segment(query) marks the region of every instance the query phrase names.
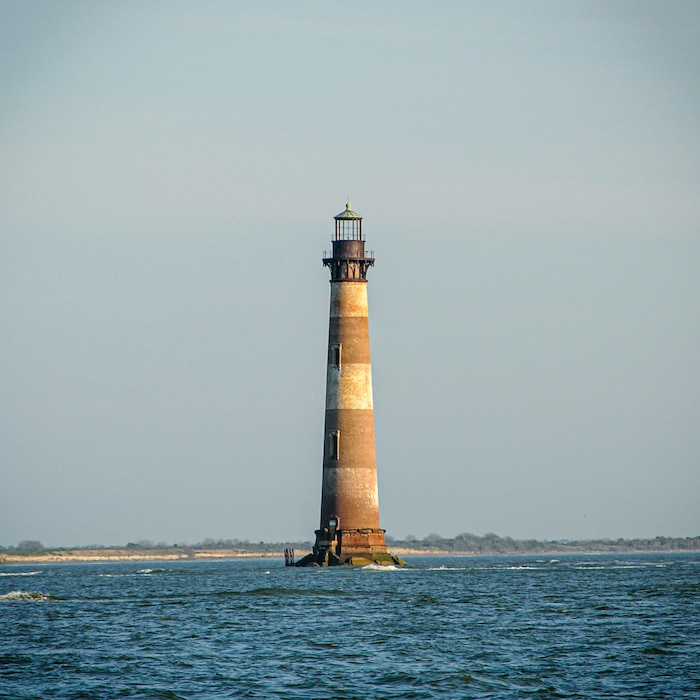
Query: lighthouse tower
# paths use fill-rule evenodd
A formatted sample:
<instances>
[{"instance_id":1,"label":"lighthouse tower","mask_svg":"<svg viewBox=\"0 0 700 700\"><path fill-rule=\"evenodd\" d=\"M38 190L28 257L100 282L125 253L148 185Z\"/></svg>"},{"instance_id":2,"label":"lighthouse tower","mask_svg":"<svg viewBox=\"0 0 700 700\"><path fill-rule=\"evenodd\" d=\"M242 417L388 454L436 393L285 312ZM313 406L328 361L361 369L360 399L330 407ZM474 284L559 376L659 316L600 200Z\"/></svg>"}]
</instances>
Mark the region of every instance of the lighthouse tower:
<instances>
[{"instance_id":1,"label":"lighthouse tower","mask_svg":"<svg viewBox=\"0 0 700 700\"><path fill-rule=\"evenodd\" d=\"M296 566L353 564L358 565L404 563L388 553L383 531L380 527L376 464L367 290L367 271L374 263L374 258L366 256L361 216L352 210L348 202L344 211L335 216L335 232L332 244L332 255L323 259L323 264L330 269L330 305L326 384L326 395L320 527L317 531L313 553L299 561Z\"/></svg>"}]
</instances>

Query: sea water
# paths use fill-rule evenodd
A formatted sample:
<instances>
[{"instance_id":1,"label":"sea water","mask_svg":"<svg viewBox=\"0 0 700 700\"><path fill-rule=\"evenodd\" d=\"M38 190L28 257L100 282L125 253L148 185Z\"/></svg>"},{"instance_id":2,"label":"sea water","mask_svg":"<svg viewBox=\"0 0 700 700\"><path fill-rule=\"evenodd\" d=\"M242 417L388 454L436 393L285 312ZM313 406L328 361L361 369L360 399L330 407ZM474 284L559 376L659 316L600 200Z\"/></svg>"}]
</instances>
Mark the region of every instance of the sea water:
<instances>
[{"instance_id":1,"label":"sea water","mask_svg":"<svg viewBox=\"0 0 700 700\"><path fill-rule=\"evenodd\" d=\"M668 554L412 558L407 568L293 569L276 559L144 563L0 566L0 698L14 700L72 698L388 698L700 698L700 553Z\"/></svg>"}]
</instances>

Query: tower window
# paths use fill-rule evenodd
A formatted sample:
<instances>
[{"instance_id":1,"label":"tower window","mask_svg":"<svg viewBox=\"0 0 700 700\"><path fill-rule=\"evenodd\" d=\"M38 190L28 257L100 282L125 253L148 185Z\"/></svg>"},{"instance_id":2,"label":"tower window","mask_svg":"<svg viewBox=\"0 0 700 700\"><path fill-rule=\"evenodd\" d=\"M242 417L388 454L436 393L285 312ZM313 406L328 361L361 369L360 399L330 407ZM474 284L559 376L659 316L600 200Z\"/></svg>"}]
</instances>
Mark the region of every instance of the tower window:
<instances>
[{"instance_id":1,"label":"tower window","mask_svg":"<svg viewBox=\"0 0 700 700\"><path fill-rule=\"evenodd\" d=\"M340 369L341 365L341 358L342 344L335 344L331 346L331 364L335 369Z\"/></svg>"},{"instance_id":2,"label":"tower window","mask_svg":"<svg viewBox=\"0 0 700 700\"><path fill-rule=\"evenodd\" d=\"M334 460L339 460L340 435L340 431L336 430L329 433L329 446L328 453L329 459Z\"/></svg>"}]
</instances>

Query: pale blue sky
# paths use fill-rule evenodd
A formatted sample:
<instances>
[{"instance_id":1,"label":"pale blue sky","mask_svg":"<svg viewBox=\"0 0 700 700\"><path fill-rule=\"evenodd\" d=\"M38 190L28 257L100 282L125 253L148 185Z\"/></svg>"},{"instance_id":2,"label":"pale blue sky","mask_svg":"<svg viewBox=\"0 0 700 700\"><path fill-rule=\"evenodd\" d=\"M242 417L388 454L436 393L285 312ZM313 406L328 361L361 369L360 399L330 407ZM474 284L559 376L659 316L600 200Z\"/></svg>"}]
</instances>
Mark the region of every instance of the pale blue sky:
<instances>
[{"instance_id":1,"label":"pale blue sky","mask_svg":"<svg viewBox=\"0 0 700 700\"><path fill-rule=\"evenodd\" d=\"M320 261L347 197L364 216L367 244L378 259L369 283L381 519L390 536L472 533L544 538L700 535L700 5L696 2L201 2L5 2L0 12L0 545L36 538L49 545L239 537L255 541L311 538L319 518L329 276Z\"/></svg>"}]
</instances>

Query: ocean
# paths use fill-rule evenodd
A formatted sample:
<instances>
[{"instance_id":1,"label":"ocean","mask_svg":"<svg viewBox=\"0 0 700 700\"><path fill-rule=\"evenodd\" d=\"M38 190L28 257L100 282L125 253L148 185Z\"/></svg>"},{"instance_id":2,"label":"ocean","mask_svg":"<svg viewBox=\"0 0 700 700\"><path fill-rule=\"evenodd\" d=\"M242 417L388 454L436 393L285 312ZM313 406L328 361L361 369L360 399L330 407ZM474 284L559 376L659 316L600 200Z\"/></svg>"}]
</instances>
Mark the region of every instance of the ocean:
<instances>
[{"instance_id":1,"label":"ocean","mask_svg":"<svg viewBox=\"0 0 700 700\"><path fill-rule=\"evenodd\" d=\"M73 698L107 699L121 698L198 699L239 698L387 698L700 698L700 553L666 554L617 555L414 557L407 568L368 568L304 569L285 568L281 559L0 566L0 698L15 700Z\"/></svg>"}]
</instances>

